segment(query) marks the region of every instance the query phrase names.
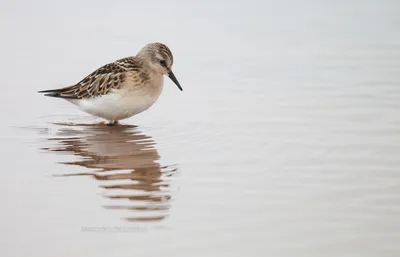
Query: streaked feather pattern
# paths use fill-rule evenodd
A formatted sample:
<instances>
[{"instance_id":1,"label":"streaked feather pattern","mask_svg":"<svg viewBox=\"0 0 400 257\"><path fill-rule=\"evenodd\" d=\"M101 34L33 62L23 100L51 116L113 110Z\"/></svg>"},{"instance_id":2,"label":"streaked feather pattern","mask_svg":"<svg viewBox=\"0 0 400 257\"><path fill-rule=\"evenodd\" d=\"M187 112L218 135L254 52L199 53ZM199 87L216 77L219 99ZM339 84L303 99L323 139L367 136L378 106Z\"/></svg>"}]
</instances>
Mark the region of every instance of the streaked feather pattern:
<instances>
[{"instance_id":1,"label":"streaked feather pattern","mask_svg":"<svg viewBox=\"0 0 400 257\"><path fill-rule=\"evenodd\" d=\"M111 89L119 89L125 80L127 72L136 72L140 73L140 66L141 60L136 57L127 57L105 65L96 70L74 85L66 87L60 89L39 91L42 93L48 93L47 96L59 97L69 99L86 99L101 96L109 93ZM141 77L147 77L142 75Z\"/></svg>"}]
</instances>

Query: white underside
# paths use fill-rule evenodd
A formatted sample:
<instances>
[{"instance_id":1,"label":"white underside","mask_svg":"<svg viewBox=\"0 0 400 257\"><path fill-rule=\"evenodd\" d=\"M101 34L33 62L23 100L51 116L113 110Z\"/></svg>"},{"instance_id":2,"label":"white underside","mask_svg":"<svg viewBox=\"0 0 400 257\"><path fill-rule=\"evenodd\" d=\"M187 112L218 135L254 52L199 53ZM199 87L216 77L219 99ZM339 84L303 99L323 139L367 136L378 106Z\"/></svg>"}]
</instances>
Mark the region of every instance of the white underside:
<instances>
[{"instance_id":1,"label":"white underside","mask_svg":"<svg viewBox=\"0 0 400 257\"><path fill-rule=\"evenodd\" d=\"M160 95L162 88L162 82L157 88L144 88L140 90L113 90L106 95L90 99L68 100L79 107L83 111L92 115L103 118L109 121L116 121L125 119L133 116L146 110L153 105ZM148 89L153 89L151 93Z\"/></svg>"}]
</instances>

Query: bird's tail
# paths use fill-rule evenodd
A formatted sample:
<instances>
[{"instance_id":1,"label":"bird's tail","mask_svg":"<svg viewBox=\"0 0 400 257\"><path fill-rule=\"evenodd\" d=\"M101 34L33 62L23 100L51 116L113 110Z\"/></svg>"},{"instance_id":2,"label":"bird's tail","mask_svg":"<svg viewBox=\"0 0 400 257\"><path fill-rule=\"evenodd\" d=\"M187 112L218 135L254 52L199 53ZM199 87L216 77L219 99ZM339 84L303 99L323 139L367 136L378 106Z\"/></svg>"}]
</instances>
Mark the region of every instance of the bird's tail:
<instances>
[{"instance_id":1,"label":"bird's tail","mask_svg":"<svg viewBox=\"0 0 400 257\"><path fill-rule=\"evenodd\" d=\"M45 93L44 96L55 97L60 97L60 95L61 89L52 89L50 90L46 90L38 91L38 93Z\"/></svg>"},{"instance_id":2,"label":"bird's tail","mask_svg":"<svg viewBox=\"0 0 400 257\"><path fill-rule=\"evenodd\" d=\"M46 90L38 91L38 93L45 93L44 96L55 97L69 99L77 99L77 96L72 92L74 92L74 88L71 86L72 87L67 87L63 88Z\"/></svg>"}]
</instances>

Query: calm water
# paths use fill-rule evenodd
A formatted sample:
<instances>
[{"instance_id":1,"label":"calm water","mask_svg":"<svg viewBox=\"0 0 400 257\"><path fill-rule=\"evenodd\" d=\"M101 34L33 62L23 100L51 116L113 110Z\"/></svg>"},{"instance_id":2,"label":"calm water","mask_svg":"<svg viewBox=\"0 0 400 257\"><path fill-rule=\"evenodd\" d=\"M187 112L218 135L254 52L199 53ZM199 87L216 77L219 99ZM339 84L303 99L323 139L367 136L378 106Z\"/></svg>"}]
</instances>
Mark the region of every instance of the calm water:
<instances>
[{"instance_id":1,"label":"calm water","mask_svg":"<svg viewBox=\"0 0 400 257\"><path fill-rule=\"evenodd\" d=\"M329 256L400 256L400 1L249 1L204 1L196 4L185 1L21 1L0 2L0 62L2 84L0 153L2 157L0 199L2 206L0 214L0 255L9 257L30 256L260 256L294 257ZM121 127L96 126L100 121L81 112L68 102L41 96L35 91L74 84L88 73L109 61L135 54L145 43L161 40L171 48L175 56L174 71L185 91L181 92L167 78L161 98L149 111L122 122Z\"/></svg>"}]
</instances>

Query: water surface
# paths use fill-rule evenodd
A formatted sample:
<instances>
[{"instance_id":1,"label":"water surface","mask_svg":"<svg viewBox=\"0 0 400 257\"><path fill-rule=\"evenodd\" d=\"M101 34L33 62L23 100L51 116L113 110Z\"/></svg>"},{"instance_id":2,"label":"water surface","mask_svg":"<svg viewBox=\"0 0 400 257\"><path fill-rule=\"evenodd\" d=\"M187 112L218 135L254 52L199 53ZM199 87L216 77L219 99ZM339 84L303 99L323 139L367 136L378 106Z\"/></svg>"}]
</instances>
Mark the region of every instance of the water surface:
<instances>
[{"instance_id":1,"label":"water surface","mask_svg":"<svg viewBox=\"0 0 400 257\"><path fill-rule=\"evenodd\" d=\"M282 1L210 2L192 3L181 1L60 2L19 0L0 3L2 98L0 106L4 114L0 129L0 152L2 157L1 218L0 248L2 256L245 256L399 256L400 252L400 120L399 116L400 100L400 6L398 1ZM158 102L149 111L124 121L118 128L100 125L101 120L82 113L69 103L37 94L37 90L70 85L105 63L135 54L145 43L162 40L174 52L174 71L185 91L181 92L166 78L164 90Z\"/></svg>"}]
</instances>

